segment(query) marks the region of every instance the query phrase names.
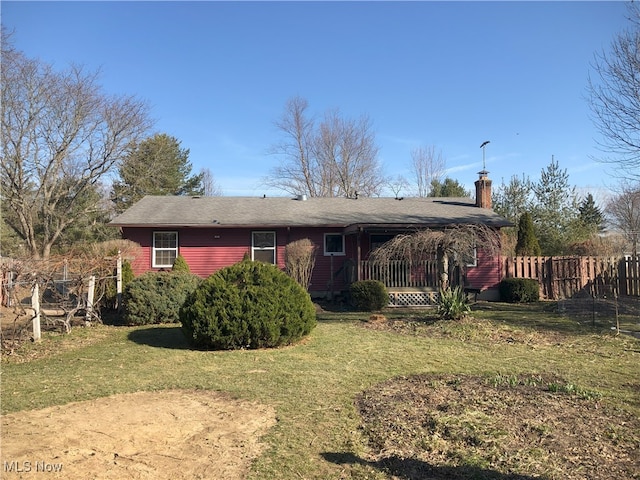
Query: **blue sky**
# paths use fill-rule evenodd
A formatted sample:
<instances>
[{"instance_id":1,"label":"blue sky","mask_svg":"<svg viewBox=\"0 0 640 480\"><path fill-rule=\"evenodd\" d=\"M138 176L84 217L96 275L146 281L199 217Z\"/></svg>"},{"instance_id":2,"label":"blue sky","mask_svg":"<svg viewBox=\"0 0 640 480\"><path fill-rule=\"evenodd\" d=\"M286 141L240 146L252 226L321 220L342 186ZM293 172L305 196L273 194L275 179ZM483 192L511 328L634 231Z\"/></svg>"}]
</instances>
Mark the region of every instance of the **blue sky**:
<instances>
[{"instance_id":1,"label":"blue sky","mask_svg":"<svg viewBox=\"0 0 640 480\"><path fill-rule=\"evenodd\" d=\"M15 2L1 2L2 25L13 31L14 45L25 54L64 69L72 62L101 72L100 81L107 93L134 95L149 102L156 131L174 136L189 150L194 172L209 167L225 195L279 194L260 183L279 160L267 152L281 137L273 123L281 117L287 99L297 95L308 99L311 112L319 115L337 107L345 118L368 115L373 124L385 173L410 177L411 149L434 145L444 156L449 175L471 189L483 162L480 144L487 139L486 165L495 186L515 175L528 175L535 180L554 157L568 171L570 183L601 198L606 187L614 183L607 166L596 162L598 133L590 119L586 87L595 52L607 51L616 35L628 26L624 2Z\"/></svg>"}]
</instances>

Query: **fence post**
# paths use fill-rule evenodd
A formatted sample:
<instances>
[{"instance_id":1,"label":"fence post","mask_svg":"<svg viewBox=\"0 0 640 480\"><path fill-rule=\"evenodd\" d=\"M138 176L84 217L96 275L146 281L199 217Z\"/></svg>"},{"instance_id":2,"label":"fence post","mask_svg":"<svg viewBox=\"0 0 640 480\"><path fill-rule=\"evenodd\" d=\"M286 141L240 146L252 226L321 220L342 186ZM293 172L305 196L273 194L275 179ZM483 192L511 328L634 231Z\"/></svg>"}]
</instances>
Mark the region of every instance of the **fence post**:
<instances>
[{"instance_id":1,"label":"fence post","mask_svg":"<svg viewBox=\"0 0 640 480\"><path fill-rule=\"evenodd\" d=\"M631 295L640 296L640 256L636 255L631 256L632 269L633 281L633 285L632 292L628 293Z\"/></svg>"},{"instance_id":2,"label":"fence post","mask_svg":"<svg viewBox=\"0 0 640 480\"><path fill-rule=\"evenodd\" d=\"M39 290L39 286L37 281L32 288L31 304L34 311L34 317L32 322L33 326L33 335L34 341L39 341L41 338L40 313Z\"/></svg>"},{"instance_id":3,"label":"fence post","mask_svg":"<svg viewBox=\"0 0 640 480\"><path fill-rule=\"evenodd\" d=\"M121 307L122 301L122 256L120 251L118 251L117 259L116 278L117 295L116 298L116 308L119 313L123 307Z\"/></svg>"},{"instance_id":4,"label":"fence post","mask_svg":"<svg viewBox=\"0 0 640 480\"><path fill-rule=\"evenodd\" d=\"M95 288L95 276L91 275L89 279L87 294L87 301L85 321L90 323L93 313L94 292Z\"/></svg>"},{"instance_id":5,"label":"fence post","mask_svg":"<svg viewBox=\"0 0 640 480\"><path fill-rule=\"evenodd\" d=\"M627 280L627 266L628 262L623 255L618 262L617 269L617 275L619 287L619 292L624 295L628 295L629 293L628 285Z\"/></svg>"},{"instance_id":6,"label":"fence post","mask_svg":"<svg viewBox=\"0 0 640 480\"><path fill-rule=\"evenodd\" d=\"M9 307L11 305L5 304L5 298L9 298L8 292L9 288L8 286L9 270L2 269L0 272L0 305ZM7 292L6 297L5 296L5 291ZM7 286L5 289L5 284Z\"/></svg>"}]
</instances>

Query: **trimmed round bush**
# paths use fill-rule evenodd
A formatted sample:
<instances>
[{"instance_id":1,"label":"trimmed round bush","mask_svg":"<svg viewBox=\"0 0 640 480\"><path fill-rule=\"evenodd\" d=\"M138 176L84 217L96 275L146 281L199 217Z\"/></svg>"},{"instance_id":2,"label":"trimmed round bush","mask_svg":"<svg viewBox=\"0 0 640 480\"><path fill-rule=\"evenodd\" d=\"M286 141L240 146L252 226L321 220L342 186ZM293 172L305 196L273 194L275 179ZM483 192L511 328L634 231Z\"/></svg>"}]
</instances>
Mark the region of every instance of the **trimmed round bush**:
<instances>
[{"instance_id":1,"label":"trimmed round bush","mask_svg":"<svg viewBox=\"0 0 640 480\"><path fill-rule=\"evenodd\" d=\"M309 333L316 325L315 308L308 293L294 280L274 265L249 260L245 260L234 265L222 269L209 277L188 297L180 311L180 319L185 334L196 347L208 349L229 349L274 347L294 343Z\"/></svg>"},{"instance_id":2,"label":"trimmed round bush","mask_svg":"<svg viewBox=\"0 0 640 480\"><path fill-rule=\"evenodd\" d=\"M191 273L190 268L188 264L182 255L178 255L175 260L172 269L172 273Z\"/></svg>"},{"instance_id":3,"label":"trimmed round bush","mask_svg":"<svg viewBox=\"0 0 640 480\"><path fill-rule=\"evenodd\" d=\"M389 299L389 295L383 283L376 280L365 280L352 283L350 287L350 292L352 303L358 310L367 311L378 311L388 305Z\"/></svg>"},{"instance_id":4,"label":"trimmed round bush","mask_svg":"<svg viewBox=\"0 0 640 480\"><path fill-rule=\"evenodd\" d=\"M123 293L123 318L126 323L137 325L179 322L179 310L189 293L193 292L202 280L195 275L183 273L159 272L148 272L132 280L126 287Z\"/></svg>"},{"instance_id":5,"label":"trimmed round bush","mask_svg":"<svg viewBox=\"0 0 640 480\"><path fill-rule=\"evenodd\" d=\"M503 301L511 303L526 303L537 302L539 299L539 286L538 281L534 279L518 278L505 278L500 282L499 287L500 296Z\"/></svg>"}]
</instances>

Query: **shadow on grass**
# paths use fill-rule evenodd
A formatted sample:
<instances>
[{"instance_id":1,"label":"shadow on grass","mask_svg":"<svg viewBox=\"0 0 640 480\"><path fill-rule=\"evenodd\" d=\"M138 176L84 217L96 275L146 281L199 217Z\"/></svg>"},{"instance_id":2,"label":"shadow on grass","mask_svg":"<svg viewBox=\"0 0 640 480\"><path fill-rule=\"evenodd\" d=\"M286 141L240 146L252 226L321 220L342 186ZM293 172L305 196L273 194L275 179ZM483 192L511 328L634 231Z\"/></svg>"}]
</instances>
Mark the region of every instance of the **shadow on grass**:
<instances>
[{"instance_id":1,"label":"shadow on grass","mask_svg":"<svg viewBox=\"0 0 640 480\"><path fill-rule=\"evenodd\" d=\"M553 332L564 335L584 335L599 334L609 330L610 324L600 324L592 325L588 322L580 321L557 311L557 302L544 301L522 304L480 301L473 304L471 316L481 322L485 321L493 323L497 328L501 325L523 329L528 329L540 332ZM435 308L431 307L417 308L387 308L380 312L387 320L400 321L406 320L419 327L429 328L447 323L453 328L468 328L468 322L453 320L443 320L439 317ZM317 314L318 321L324 323L353 322L367 322L372 312L336 312L325 310Z\"/></svg>"},{"instance_id":2,"label":"shadow on grass","mask_svg":"<svg viewBox=\"0 0 640 480\"><path fill-rule=\"evenodd\" d=\"M340 465L353 465L357 464L374 468L387 473L401 479L410 480L449 480L454 479L467 480L532 480L538 477L516 474L507 474L472 466L465 466L457 467L432 465L424 461L410 458L402 458L395 456L388 457L374 462L363 459L349 452L326 452L321 454L327 461Z\"/></svg>"},{"instance_id":3,"label":"shadow on grass","mask_svg":"<svg viewBox=\"0 0 640 480\"><path fill-rule=\"evenodd\" d=\"M128 334L128 339L136 343L159 348L176 349L191 349L191 346L184 335L180 326L173 327L151 327L134 330Z\"/></svg>"},{"instance_id":4,"label":"shadow on grass","mask_svg":"<svg viewBox=\"0 0 640 480\"><path fill-rule=\"evenodd\" d=\"M585 325L567 316L557 312L557 302L545 301L521 304L496 302L479 302L472 307L472 315L480 319L485 319L517 327L531 328L537 330L545 330L574 335L598 333L599 329Z\"/></svg>"},{"instance_id":5,"label":"shadow on grass","mask_svg":"<svg viewBox=\"0 0 640 480\"><path fill-rule=\"evenodd\" d=\"M319 323L338 323L361 322L367 321L367 320L371 314L359 312L325 312L316 314L316 318Z\"/></svg>"}]
</instances>

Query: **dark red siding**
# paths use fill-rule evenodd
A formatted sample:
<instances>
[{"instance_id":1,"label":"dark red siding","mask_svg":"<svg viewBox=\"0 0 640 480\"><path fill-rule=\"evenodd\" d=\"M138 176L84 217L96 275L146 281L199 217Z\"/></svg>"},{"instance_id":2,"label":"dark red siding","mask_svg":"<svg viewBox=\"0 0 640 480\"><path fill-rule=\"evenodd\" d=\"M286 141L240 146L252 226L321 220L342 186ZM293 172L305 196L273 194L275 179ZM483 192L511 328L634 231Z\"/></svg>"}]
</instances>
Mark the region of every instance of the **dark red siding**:
<instances>
[{"instance_id":1,"label":"dark red siding","mask_svg":"<svg viewBox=\"0 0 640 480\"><path fill-rule=\"evenodd\" d=\"M179 253L184 257L192 272L204 278L224 267L234 264L242 260L245 254L251 254L251 231L276 231L276 260L279 267L284 269L284 256L285 246L290 242L307 237L317 246L315 266L309 290L313 292L339 292L348 286L348 275L357 263L357 235L345 235L345 255L328 256L324 254L324 233L342 233L340 228L292 228L258 229L210 228L205 229L189 228L181 228L173 230L178 232ZM489 257L484 251L478 250L478 266L467 268L467 283L477 288L485 289L495 287L501 279L500 260ZM125 227L123 231L123 237L138 243L142 248L142 254L132 262L134 273L138 275L151 270L153 232L157 230L170 231L170 228L157 229ZM365 233L360 239L361 256L363 260L367 258L370 244L369 235Z\"/></svg>"},{"instance_id":2,"label":"dark red siding","mask_svg":"<svg viewBox=\"0 0 640 480\"><path fill-rule=\"evenodd\" d=\"M478 249L477 256L477 266L473 266L467 267L467 284L471 286L485 290L491 288L496 288L501 279L501 271L500 256L492 256L482 249Z\"/></svg>"},{"instance_id":3,"label":"dark red siding","mask_svg":"<svg viewBox=\"0 0 640 480\"><path fill-rule=\"evenodd\" d=\"M251 231L276 231L276 260L279 267L284 269L284 255L286 243L307 237L317 246L316 259L310 290L315 291L338 291L346 287L346 280L344 264L346 260L356 263L355 236L345 236L345 255L336 255L332 258L324 255L324 233L341 233L340 229L281 228L275 229L192 229L181 228L174 230L167 228L157 229L124 227L122 236L141 245L142 254L131 263L136 276L152 270L152 252L153 232L157 230L178 231L179 254L183 256L190 268L191 272L202 277L206 277L222 268L241 261L245 254L251 254Z\"/></svg>"}]
</instances>

